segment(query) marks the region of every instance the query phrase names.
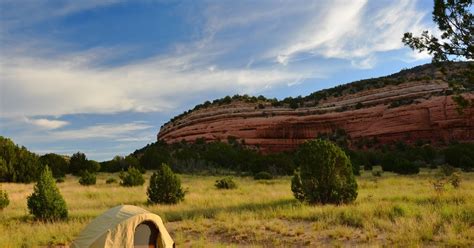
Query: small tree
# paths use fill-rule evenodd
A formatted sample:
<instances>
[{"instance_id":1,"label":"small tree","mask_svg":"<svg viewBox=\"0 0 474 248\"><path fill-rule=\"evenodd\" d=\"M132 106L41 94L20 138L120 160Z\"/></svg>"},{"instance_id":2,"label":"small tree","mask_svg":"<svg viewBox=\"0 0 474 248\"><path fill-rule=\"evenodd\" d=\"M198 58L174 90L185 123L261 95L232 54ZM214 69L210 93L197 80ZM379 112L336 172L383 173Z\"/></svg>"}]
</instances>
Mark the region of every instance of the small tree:
<instances>
[{"instance_id":1,"label":"small tree","mask_svg":"<svg viewBox=\"0 0 474 248\"><path fill-rule=\"evenodd\" d=\"M84 172L87 171L91 173L99 172L100 168L100 164L96 161L92 160L88 160L85 154L80 152L77 152L71 156L69 167L70 171L73 175L80 175Z\"/></svg>"},{"instance_id":2,"label":"small tree","mask_svg":"<svg viewBox=\"0 0 474 248\"><path fill-rule=\"evenodd\" d=\"M473 24L474 20L474 16L472 13L472 0L434 0L433 19L441 32L441 39L432 35L428 31L424 31L418 38L411 33L405 33L402 41L406 45L415 50L422 51L426 51L433 56L435 62L448 60L452 57L470 59L474 59L474 47L473 43L474 39L472 35L474 28Z\"/></svg>"},{"instance_id":3,"label":"small tree","mask_svg":"<svg viewBox=\"0 0 474 248\"><path fill-rule=\"evenodd\" d=\"M88 171L85 171L81 173L81 178L80 176L79 183L82 185L88 186L91 185L95 185L96 183L96 176L95 174Z\"/></svg>"},{"instance_id":4,"label":"small tree","mask_svg":"<svg viewBox=\"0 0 474 248\"><path fill-rule=\"evenodd\" d=\"M432 14L433 21L436 23L441 34L441 37L437 37L425 30L418 38L411 33L405 33L402 39L403 43L413 49L421 52L425 51L432 55L432 61L435 62L467 59L468 60L474 59L474 17L472 9L473 0L434 0L434 6ZM461 95L464 87L455 80L449 83L455 94L451 98L458 104L457 112L462 113L465 108L474 106L474 101L468 99ZM470 72L468 76L472 85L474 66L469 63Z\"/></svg>"},{"instance_id":5,"label":"small tree","mask_svg":"<svg viewBox=\"0 0 474 248\"><path fill-rule=\"evenodd\" d=\"M8 193L2 189L0 187L0 210L2 210L8 206L10 202L9 200Z\"/></svg>"},{"instance_id":6,"label":"small tree","mask_svg":"<svg viewBox=\"0 0 474 248\"><path fill-rule=\"evenodd\" d=\"M143 176L139 170L135 168L131 167L130 167L126 173L121 172L119 176L121 180L121 185L124 186L128 187L137 186L143 185L145 181Z\"/></svg>"},{"instance_id":7,"label":"small tree","mask_svg":"<svg viewBox=\"0 0 474 248\"><path fill-rule=\"evenodd\" d=\"M173 172L168 165L162 164L158 171L153 173L150 180L150 184L148 188L147 187L148 202L153 203L176 204L180 201L184 200L185 193L182 189L180 179Z\"/></svg>"},{"instance_id":8,"label":"small tree","mask_svg":"<svg viewBox=\"0 0 474 248\"><path fill-rule=\"evenodd\" d=\"M60 193L54 181L51 170L46 166L41 175L38 181L34 187L34 191L27 199L27 205L30 212L32 214L38 219L47 221L51 221L61 219L67 219L68 213L66 203Z\"/></svg>"},{"instance_id":9,"label":"small tree","mask_svg":"<svg viewBox=\"0 0 474 248\"><path fill-rule=\"evenodd\" d=\"M353 202L357 196L357 184L354 177L352 167L349 159L341 148L328 141L317 139L316 140L308 141L302 145L297 153L297 162L300 167L300 172L295 175L292 181L292 190L296 198L301 201L305 201L313 204L318 203L326 204L327 203L333 203L337 204Z\"/></svg>"},{"instance_id":10,"label":"small tree","mask_svg":"<svg viewBox=\"0 0 474 248\"><path fill-rule=\"evenodd\" d=\"M84 171L87 166L87 158L85 154L80 152L76 152L78 153L73 154L70 159L70 163L69 168L70 168L70 172L75 175L80 175L80 173Z\"/></svg>"},{"instance_id":11,"label":"small tree","mask_svg":"<svg viewBox=\"0 0 474 248\"><path fill-rule=\"evenodd\" d=\"M110 177L106 180L106 184L112 184L117 182L116 178Z\"/></svg>"},{"instance_id":12,"label":"small tree","mask_svg":"<svg viewBox=\"0 0 474 248\"><path fill-rule=\"evenodd\" d=\"M215 187L218 189L233 189L237 188L237 184L233 181L232 177L226 177L215 181Z\"/></svg>"}]
</instances>

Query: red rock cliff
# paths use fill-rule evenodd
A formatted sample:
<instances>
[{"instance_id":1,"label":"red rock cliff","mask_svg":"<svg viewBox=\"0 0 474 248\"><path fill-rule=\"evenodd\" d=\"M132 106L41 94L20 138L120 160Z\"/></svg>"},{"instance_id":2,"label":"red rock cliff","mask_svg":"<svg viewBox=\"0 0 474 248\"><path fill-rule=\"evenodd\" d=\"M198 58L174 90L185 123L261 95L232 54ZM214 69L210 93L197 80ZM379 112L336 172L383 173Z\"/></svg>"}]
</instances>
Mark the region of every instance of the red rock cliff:
<instances>
[{"instance_id":1,"label":"red rock cliff","mask_svg":"<svg viewBox=\"0 0 474 248\"><path fill-rule=\"evenodd\" d=\"M385 143L401 140L405 142L413 142L417 140L431 140L433 144L454 140L474 142L474 108L468 108L460 115L456 109L457 105L453 101L451 96L447 95L448 83L439 76L429 80L407 81L397 85L386 86L382 88L366 90L351 94L329 98L313 107L303 107L296 109L285 107L273 107L267 103L259 108L257 103L248 103L237 101L221 106L214 106L194 111L162 127L157 137L169 143L183 141L193 142L198 138L203 138L208 141L219 140L225 141L230 135L244 141L246 145L257 147L263 152L273 152L293 149L306 140L317 137L321 133L330 133L337 129L344 129L353 141L365 138L370 139L377 138L378 142ZM402 99L410 99L409 104L398 106L393 103ZM465 97L474 100L474 94L468 92Z\"/></svg>"}]
</instances>

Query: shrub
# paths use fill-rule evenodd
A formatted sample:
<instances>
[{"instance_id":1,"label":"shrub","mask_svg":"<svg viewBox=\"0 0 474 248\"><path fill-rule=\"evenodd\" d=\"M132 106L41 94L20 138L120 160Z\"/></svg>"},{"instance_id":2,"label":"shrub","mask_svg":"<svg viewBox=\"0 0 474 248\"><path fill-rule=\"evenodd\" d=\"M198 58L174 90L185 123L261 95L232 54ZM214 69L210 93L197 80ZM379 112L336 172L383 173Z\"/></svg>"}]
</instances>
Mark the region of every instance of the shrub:
<instances>
[{"instance_id":1,"label":"shrub","mask_svg":"<svg viewBox=\"0 0 474 248\"><path fill-rule=\"evenodd\" d=\"M273 177L270 173L262 171L263 172L260 172L254 175L254 179L257 180L268 180L273 179Z\"/></svg>"},{"instance_id":2,"label":"shrub","mask_svg":"<svg viewBox=\"0 0 474 248\"><path fill-rule=\"evenodd\" d=\"M68 213L66 203L60 193L54 181L51 170L46 166L34 188L33 192L27 199L27 205L30 212L32 214L38 219L42 220L51 221L61 219L67 219Z\"/></svg>"},{"instance_id":3,"label":"shrub","mask_svg":"<svg viewBox=\"0 0 474 248\"><path fill-rule=\"evenodd\" d=\"M373 166L372 169L372 175L376 177L381 177L383 173L382 167L380 166Z\"/></svg>"},{"instance_id":4,"label":"shrub","mask_svg":"<svg viewBox=\"0 0 474 248\"><path fill-rule=\"evenodd\" d=\"M56 183L62 183L66 180L65 179L64 177L61 177L56 179Z\"/></svg>"},{"instance_id":5,"label":"shrub","mask_svg":"<svg viewBox=\"0 0 474 248\"><path fill-rule=\"evenodd\" d=\"M175 175L168 165L162 164L158 171L153 173L150 180L150 184L147 190L148 200L150 203L154 203L175 204L183 200L184 200L185 192L183 191L179 177Z\"/></svg>"},{"instance_id":6,"label":"shrub","mask_svg":"<svg viewBox=\"0 0 474 248\"><path fill-rule=\"evenodd\" d=\"M117 181L115 178L111 177L106 180L106 184L110 184L118 182Z\"/></svg>"},{"instance_id":7,"label":"shrub","mask_svg":"<svg viewBox=\"0 0 474 248\"><path fill-rule=\"evenodd\" d=\"M143 176L139 170L135 168L131 167L130 167L126 173L121 172L119 176L121 180L121 181L120 185L128 187L139 186L144 184L145 182L145 180Z\"/></svg>"},{"instance_id":8,"label":"shrub","mask_svg":"<svg viewBox=\"0 0 474 248\"><path fill-rule=\"evenodd\" d=\"M383 172L384 171L389 171L394 172L398 174L408 175L409 174L415 174L419 173L419 167L415 164L410 162L399 154L395 153L388 153L383 156L381 163L382 163Z\"/></svg>"},{"instance_id":9,"label":"shrub","mask_svg":"<svg viewBox=\"0 0 474 248\"><path fill-rule=\"evenodd\" d=\"M461 168L465 171L470 171L474 170L474 144L458 143L460 144L454 144L445 149L444 153L446 162L447 163L455 167Z\"/></svg>"},{"instance_id":10,"label":"shrub","mask_svg":"<svg viewBox=\"0 0 474 248\"><path fill-rule=\"evenodd\" d=\"M9 200L8 193L5 191L1 189L0 190L0 210L2 210L8 206L10 202Z\"/></svg>"},{"instance_id":11,"label":"shrub","mask_svg":"<svg viewBox=\"0 0 474 248\"><path fill-rule=\"evenodd\" d=\"M235 182L233 181L232 177L226 177L215 181L215 187L219 189L232 189L237 188L237 186Z\"/></svg>"},{"instance_id":12,"label":"shrub","mask_svg":"<svg viewBox=\"0 0 474 248\"><path fill-rule=\"evenodd\" d=\"M357 184L354 177L352 167L349 159L341 148L328 141L317 139L305 142L299 149L297 153L297 162L300 167L300 173L294 176L292 183L292 191L297 199L311 203L333 203L337 204L353 202L357 196Z\"/></svg>"},{"instance_id":13,"label":"shrub","mask_svg":"<svg viewBox=\"0 0 474 248\"><path fill-rule=\"evenodd\" d=\"M416 164L412 163L405 159L398 159L396 163L396 167L394 168L394 172L400 174L406 175L413 174L418 174L419 172L419 168Z\"/></svg>"},{"instance_id":14,"label":"shrub","mask_svg":"<svg viewBox=\"0 0 474 248\"><path fill-rule=\"evenodd\" d=\"M96 175L88 171L84 171L86 172L83 172L79 180L79 183L82 185L88 186L89 185L95 185L96 183Z\"/></svg>"}]
</instances>

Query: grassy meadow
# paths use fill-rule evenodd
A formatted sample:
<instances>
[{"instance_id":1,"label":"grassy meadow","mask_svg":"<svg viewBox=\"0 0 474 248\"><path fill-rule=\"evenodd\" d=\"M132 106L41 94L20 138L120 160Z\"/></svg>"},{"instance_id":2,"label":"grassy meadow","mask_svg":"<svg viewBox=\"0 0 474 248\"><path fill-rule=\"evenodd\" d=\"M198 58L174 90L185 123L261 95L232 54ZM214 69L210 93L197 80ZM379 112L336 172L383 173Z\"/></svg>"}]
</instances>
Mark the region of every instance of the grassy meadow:
<instances>
[{"instance_id":1,"label":"grassy meadow","mask_svg":"<svg viewBox=\"0 0 474 248\"><path fill-rule=\"evenodd\" d=\"M463 173L461 185L457 190L447 185L445 192L437 193L433 186L436 170L423 170L418 176L401 176L384 172L383 177L375 178L367 171L357 178L360 193L354 204L338 206L333 205L313 206L302 204L295 200L290 189L290 177L286 177L264 181L256 181L248 177L235 177L239 188L231 190L217 190L214 186L214 182L221 177L181 175L183 187L188 190L185 201L175 205L146 205L146 189L150 173L146 173L147 183L143 186L130 188L122 187L117 184L106 184L105 180L112 176L118 179L118 175L101 173L97 178L97 186L81 186L76 177L68 176L64 182L57 184L67 203L70 217L66 222L45 223L36 221L27 213L26 198L32 192L33 184L2 183L2 187L8 192L11 204L0 213L0 247L29 247L67 244L94 218L109 208L121 204L132 204L142 207L160 215L165 220L165 225L179 247L226 247L323 246L451 246L470 247L474 246L474 173Z\"/></svg>"}]
</instances>

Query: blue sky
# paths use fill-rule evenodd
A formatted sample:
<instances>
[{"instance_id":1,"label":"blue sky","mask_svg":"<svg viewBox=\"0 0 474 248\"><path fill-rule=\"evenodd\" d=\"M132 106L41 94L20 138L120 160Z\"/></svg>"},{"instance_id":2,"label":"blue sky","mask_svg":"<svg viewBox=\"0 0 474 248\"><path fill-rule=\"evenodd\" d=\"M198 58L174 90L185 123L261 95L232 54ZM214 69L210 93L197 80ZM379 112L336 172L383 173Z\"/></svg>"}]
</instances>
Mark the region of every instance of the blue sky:
<instances>
[{"instance_id":1,"label":"blue sky","mask_svg":"<svg viewBox=\"0 0 474 248\"><path fill-rule=\"evenodd\" d=\"M401 44L402 33L409 31L419 33L423 30L436 30L431 18L432 0L375 0L263 1L115 1L32 1L0 0L0 135L7 137L39 154L50 152L69 155L77 151L85 152L88 157L99 161L109 159L116 155L125 155L154 141L160 126L174 116L204 101L235 94L247 94L281 98L308 94L317 90L360 79L386 75L431 61L428 55L415 53Z\"/></svg>"}]
</instances>

